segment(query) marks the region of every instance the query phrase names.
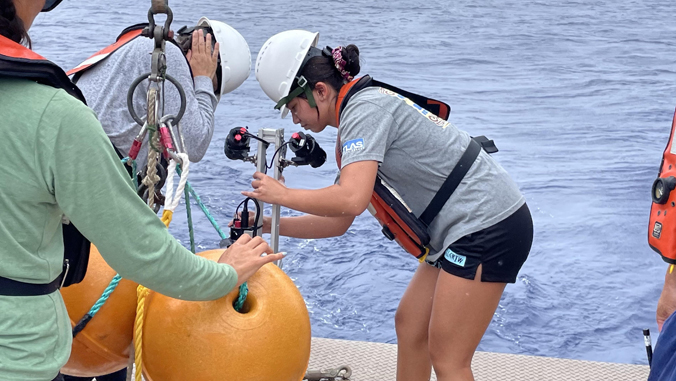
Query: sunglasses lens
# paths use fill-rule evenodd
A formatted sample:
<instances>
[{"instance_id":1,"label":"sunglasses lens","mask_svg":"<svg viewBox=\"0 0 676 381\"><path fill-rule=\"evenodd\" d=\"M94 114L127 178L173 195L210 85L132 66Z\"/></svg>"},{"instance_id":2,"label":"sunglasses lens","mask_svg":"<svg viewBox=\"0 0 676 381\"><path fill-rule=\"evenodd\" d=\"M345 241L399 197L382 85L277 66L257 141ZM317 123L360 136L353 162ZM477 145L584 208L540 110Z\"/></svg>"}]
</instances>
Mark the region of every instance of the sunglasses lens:
<instances>
[{"instance_id":1,"label":"sunglasses lens","mask_svg":"<svg viewBox=\"0 0 676 381\"><path fill-rule=\"evenodd\" d=\"M61 3L62 0L46 0L45 4L42 10L42 12L48 12L52 10Z\"/></svg>"}]
</instances>

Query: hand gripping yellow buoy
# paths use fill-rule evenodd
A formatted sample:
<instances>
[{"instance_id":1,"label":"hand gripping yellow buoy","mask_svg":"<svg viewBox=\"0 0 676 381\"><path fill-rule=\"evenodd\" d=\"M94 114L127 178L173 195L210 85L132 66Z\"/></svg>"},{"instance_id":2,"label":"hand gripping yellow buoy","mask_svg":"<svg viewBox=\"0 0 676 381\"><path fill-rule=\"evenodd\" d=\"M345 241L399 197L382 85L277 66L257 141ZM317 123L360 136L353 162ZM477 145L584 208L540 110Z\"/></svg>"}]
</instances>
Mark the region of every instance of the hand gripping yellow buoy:
<instances>
[{"instance_id":1,"label":"hand gripping yellow buoy","mask_svg":"<svg viewBox=\"0 0 676 381\"><path fill-rule=\"evenodd\" d=\"M138 285L131 281L122 279L105 303L81 332L74 338L70 358L66 365L62 368L62 372L69 375L83 377L92 377L114 372L127 366L129 360L136 309L136 289ZM82 282L62 289L61 292L73 327L82 317L89 312L92 307L98 300L116 273L103 259L96 248L92 244L87 273Z\"/></svg>"},{"instance_id":2,"label":"hand gripping yellow buoy","mask_svg":"<svg viewBox=\"0 0 676 381\"><path fill-rule=\"evenodd\" d=\"M303 379L309 361L311 338L309 315L302 296L293 282L283 271L273 264L267 264L248 280L249 292L241 312L234 310L233 303L238 295L238 288L222 298L214 301L200 302L182 301L152 292L146 301L142 348L144 377L151 381L214 381L218 380L261 381L271 380L298 381ZM223 251L213 250L198 254L212 260L217 260Z\"/></svg>"}]
</instances>

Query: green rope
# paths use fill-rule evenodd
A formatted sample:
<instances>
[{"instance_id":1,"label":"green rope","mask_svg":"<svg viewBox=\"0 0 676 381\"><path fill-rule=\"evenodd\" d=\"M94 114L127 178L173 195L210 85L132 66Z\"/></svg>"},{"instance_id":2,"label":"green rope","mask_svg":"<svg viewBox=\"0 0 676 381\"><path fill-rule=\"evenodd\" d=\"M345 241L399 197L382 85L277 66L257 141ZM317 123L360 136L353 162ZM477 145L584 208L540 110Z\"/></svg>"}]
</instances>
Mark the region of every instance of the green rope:
<instances>
[{"instance_id":1,"label":"green rope","mask_svg":"<svg viewBox=\"0 0 676 381\"><path fill-rule=\"evenodd\" d=\"M104 291L99 299L90 310L89 313L92 317L96 314L108 299L110 295L115 289L121 280L121 275L117 274L111 281L107 288Z\"/></svg>"},{"instance_id":2,"label":"green rope","mask_svg":"<svg viewBox=\"0 0 676 381\"><path fill-rule=\"evenodd\" d=\"M188 191L192 195L196 202L217 232L222 240L227 238L227 237L218 224L212 216L204 204L199 196L192 187L189 182L186 182L185 189L187 194ZM181 173L180 165L177 165L176 170L180 177ZM189 203L188 198L186 195L186 206L187 208Z\"/></svg>"},{"instance_id":3,"label":"green rope","mask_svg":"<svg viewBox=\"0 0 676 381\"><path fill-rule=\"evenodd\" d=\"M186 207L187 218L189 229L190 245L191 251L194 255L195 251L196 253L195 246L194 231L191 212L190 199L190 195L187 186L184 190L185 203ZM177 170L179 169L177 165Z\"/></svg>"},{"instance_id":4,"label":"green rope","mask_svg":"<svg viewBox=\"0 0 676 381\"><path fill-rule=\"evenodd\" d=\"M240 286L239 293L238 297L234 304L234 307L237 312L240 312L247 297L248 293L248 287L246 282Z\"/></svg>"},{"instance_id":5,"label":"green rope","mask_svg":"<svg viewBox=\"0 0 676 381\"><path fill-rule=\"evenodd\" d=\"M228 238L222 230L218 224L209 212L206 207L202 202L199 196L187 181L185 189L188 190L204 213L215 229L219 235L222 240Z\"/></svg>"},{"instance_id":6,"label":"green rope","mask_svg":"<svg viewBox=\"0 0 676 381\"><path fill-rule=\"evenodd\" d=\"M85 328L88 323L98 312L108 299L111 293L115 290L121 279L121 275L116 274L95 304L91 308L89 312L83 316L77 324L73 328L72 332L72 336L74 337Z\"/></svg>"},{"instance_id":7,"label":"green rope","mask_svg":"<svg viewBox=\"0 0 676 381\"><path fill-rule=\"evenodd\" d=\"M159 134L158 130L158 126L155 124L147 124L147 130L149 133L149 141L148 139L149 145L153 151L160 153L162 153L164 149L164 147L162 147L160 142L155 140L155 134Z\"/></svg>"},{"instance_id":8,"label":"green rope","mask_svg":"<svg viewBox=\"0 0 676 381\"><path fill-rule=\"evenodd\" d=\"M121 160L122 164L127 164L131 159L132 175L132 179L135 187L138 191L138 179L136 175L137 169L137 165L136 160L134 160L129 157L126 157Z\"/></svg>"},{"instance_id":9,"label":"green rope","mask_svg":"<svg viewBox=\"0 0 676 381\"><path fill-rule=\"evenodd\" d=\"M139 186L138 182L137 169L137 165L136 160L132 160L132 176L134 185L137 190L138 190Z\"/></svg>"}]
</instances>

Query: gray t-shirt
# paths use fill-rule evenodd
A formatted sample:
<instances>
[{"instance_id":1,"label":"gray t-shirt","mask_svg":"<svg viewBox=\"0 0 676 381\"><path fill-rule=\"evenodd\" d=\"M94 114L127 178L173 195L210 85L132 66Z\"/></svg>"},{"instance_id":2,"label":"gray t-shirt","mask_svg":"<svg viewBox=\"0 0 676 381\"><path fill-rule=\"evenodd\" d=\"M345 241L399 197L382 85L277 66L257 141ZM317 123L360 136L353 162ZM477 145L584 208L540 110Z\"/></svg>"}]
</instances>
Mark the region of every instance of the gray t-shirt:
<instances>
[{"instance_id":1,"label":"gray t-shirt","mask_svg":"<svg viewBox=\"0 0 676 381\"><path fill-rule=\"evenodd\" d=\"M151 70L151 54L154 48L154 41L148 38L138 37L116 51L99 64L83 73L77 83L87 101L88 106L95 111L106 133L116 148L125 156L129 153L133 140L142 128L132 119L127 107L127 94L130 86L135 79ZM180 122L182 134L190 161L196 162L202 159L212 138L214 127L214 112L218 102L213 89L212 79L205 76L198 76L193 79L189 65L180 48L171 43L166 43L165 53L167 64L167 73L176 79L182 86L186 95L186 111ZM164 114L177 114L180 108L180 96L174 85L165 81ZM133 104L137 115L145 120L147 109L146 93L148 88L148 80L139 85L134 93ZM148 133L137 159L138 168L142 168L147 162Z\"/></svg>"},{"instance_id":2,"label":"gray t-shirt","mask_svg":"<svg viewBox=\"0 0 676 381\"><path fill-rule=\"evenodd\" d=\"M341 116L338 134L341 146L341 169L354 162L372 160L380 162L378 174L398 192L416 216L420 216L448 176L468 146L471 138L468 133L458 129L452 124L428 112L401 95L380 87L370 87L357 92L346 106ZM431 239L428 261L434 261L442 254L446 247L462 237L494 225L513 213L526 202L517 186L507 173L492 157L482 150L461 183L429 227Z\"/></svg>"}]
</instances>

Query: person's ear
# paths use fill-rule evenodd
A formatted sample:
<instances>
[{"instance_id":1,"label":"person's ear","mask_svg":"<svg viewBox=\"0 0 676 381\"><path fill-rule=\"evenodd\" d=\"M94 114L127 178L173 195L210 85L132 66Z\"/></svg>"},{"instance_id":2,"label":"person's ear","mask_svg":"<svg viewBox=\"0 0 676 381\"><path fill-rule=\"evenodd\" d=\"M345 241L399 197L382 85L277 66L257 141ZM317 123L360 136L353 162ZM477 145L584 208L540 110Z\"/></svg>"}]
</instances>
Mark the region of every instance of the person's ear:
<instances>
[{"instance_id":1,"label":"person's ear","mask_svg":"<svg viewBox=\"0 0 676 381\"><path fill-rule=\"evenodd\" d=\"M315 89L317 92L318 98L323 101L327 99L329 91L328 90L328 86L323 82L319 82L315 85Z\"/></svg>"}]
</instances>

